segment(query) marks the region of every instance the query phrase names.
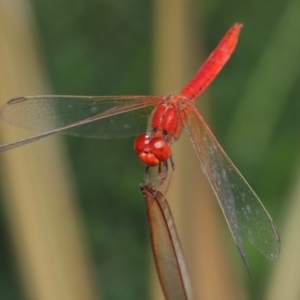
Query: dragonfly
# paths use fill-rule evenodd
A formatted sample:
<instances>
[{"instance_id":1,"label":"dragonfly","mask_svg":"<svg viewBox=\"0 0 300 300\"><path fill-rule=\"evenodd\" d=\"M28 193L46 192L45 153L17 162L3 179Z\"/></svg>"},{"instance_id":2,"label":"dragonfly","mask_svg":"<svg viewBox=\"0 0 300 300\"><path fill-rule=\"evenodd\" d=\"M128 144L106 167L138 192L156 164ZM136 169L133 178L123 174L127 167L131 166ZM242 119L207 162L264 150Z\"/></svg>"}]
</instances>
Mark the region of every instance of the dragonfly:
<instances>
[{"instance_id":1,"label":"dragonfly","mask_svg":"<svg viewBox=\"0 0 300 300\"><path fill-rule=\"evenodd\" d=\"M38 130L37 134L0 146L0 151L9 150L38 140L60 132L82 137L99 138L117 138L135 136L134 149L140 161L146 165L146 172L153 167L158 167L157 181L164 182L168 170L168 160L174 170L174 162L172 156L171 145L178 140L182 131L186 130L199 162L201 168L214 195L220 206L235 242L248 271L251 274L244 248L243 240L246 239L268 259L272 261L276 260L280 252L280 239L279 234L274 223L258 197L231 161L194 105L195 101L209 85L221 70L236 48L242 24L236 23L230 28L190 82L182 89L179 95L139 96L61 96L57 95L20 97L12 99L3 106L0 112L2 120L11 124ZM143 133L148 122L147 133Z\"/></svg>"}]
</instances>

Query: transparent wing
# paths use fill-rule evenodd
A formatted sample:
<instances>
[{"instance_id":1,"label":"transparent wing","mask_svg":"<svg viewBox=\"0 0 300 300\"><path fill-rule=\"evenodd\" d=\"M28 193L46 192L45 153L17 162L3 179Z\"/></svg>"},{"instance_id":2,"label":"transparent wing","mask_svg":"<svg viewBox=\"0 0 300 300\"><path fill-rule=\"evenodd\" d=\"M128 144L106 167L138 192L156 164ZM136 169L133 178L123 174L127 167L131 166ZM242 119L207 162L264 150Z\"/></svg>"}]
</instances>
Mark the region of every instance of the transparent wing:
<instances>
[{"instance_id":1,"label":"transparent wing","mask_svg":"<svg viewBox=\"0 0 300 300\"><path fill-rule=\"evenodd\" d=\"M54 130L87 119L91 121L77 127L72 127L64 131L65 133L80 136L96 138L109 138L133 136L146 129L147 117L152 109L148 107L155 105L162 97L144 96L134 96L122 97L108 96L100 97L78 96L35 96L11 99L1 110L0 115L3 120L8 123L19 126L34 129L43 132ZM104 121L102 116L106 111ZM122 112L128 112L124 116ZM96 121L101 119L101 123Z\"/></svg>"},{"instance_id":2,"label":"transparent wing","mask_svg":"<svg viewBox=\"0 0 300 300\"><path fill-rule=\"evenodd\" d=\"M249 268L243 246L242 237L247 239L267 258L273 261L279 256L280 250L280 241L279 234L271 218L261 202L254 192L233 164L213 135L208 126L194 106L190 105L187 112L187 118L185 127L192 141L193 145L202 167L202 169L207 178L212 189L220 205L235 241L249 272Z\"/></svg>"},{"instance_id":3,"label":"transparent wing","mask_svg":"<svg viewBox=\"0 0 300 300\"><path fill-rule=\"evenodd\" d=\"M58 132L63 132L74 135L79 136L95 138L114 138L134 136L146 130L147 126L147 119L153 108L158 102L163 101L164 96L130 96L126 97L122 96L106 96L100 97L78 96L36 96L32 97L24 97L12 99L1 109L0 114L1 118L6 122L15 125L38 130L41 133L12 143L0 146L0 151L8 150L37 140L48 136Z\"/></svg>"}]
</instances>

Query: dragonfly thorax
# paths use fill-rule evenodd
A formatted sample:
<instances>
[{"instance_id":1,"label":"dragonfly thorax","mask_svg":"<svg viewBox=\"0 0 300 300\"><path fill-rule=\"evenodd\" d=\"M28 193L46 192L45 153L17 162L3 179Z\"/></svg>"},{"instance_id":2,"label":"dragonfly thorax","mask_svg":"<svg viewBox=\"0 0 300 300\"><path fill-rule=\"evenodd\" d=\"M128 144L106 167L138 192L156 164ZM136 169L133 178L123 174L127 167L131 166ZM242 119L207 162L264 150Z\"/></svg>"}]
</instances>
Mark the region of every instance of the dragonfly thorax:
<instances>
[{"instance_id":1,"label":"dragonfly thorax","mask_svg":"<svg viewBox=\"0 0 300 300\"><path fill-rule=\"evenodd\" d=\"M181 119L178 107L178 102L176 101L177 97L174 97L163 103L159 104L153 113L150 122L150 129L152 137L163 137L170 143L172 143L179 138L182 128Z\"/></svg>"}]
</instances>

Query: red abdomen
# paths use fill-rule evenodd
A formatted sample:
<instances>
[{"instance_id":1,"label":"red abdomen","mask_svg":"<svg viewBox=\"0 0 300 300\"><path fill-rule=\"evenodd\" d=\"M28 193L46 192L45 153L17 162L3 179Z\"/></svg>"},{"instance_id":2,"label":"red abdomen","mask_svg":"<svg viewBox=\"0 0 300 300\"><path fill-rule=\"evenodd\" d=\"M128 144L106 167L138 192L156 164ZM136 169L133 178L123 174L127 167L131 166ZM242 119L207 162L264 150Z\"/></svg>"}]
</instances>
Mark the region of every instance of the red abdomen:
<instances>
[{"instance_id":1,"label":"red abdomen","mask_svg":"<svg viewBox=\"0 0 300 300\"><path fill-rule=\"evenodd\" d=\"M217 75L223 67L230 57L235 48L237 43L240 30L243 25L236 23L230 28L220 42L215 50L213 51L194 77L182 90L180 94L181 95L195 100L205 89Z\"/></svg>"}]
</instances>

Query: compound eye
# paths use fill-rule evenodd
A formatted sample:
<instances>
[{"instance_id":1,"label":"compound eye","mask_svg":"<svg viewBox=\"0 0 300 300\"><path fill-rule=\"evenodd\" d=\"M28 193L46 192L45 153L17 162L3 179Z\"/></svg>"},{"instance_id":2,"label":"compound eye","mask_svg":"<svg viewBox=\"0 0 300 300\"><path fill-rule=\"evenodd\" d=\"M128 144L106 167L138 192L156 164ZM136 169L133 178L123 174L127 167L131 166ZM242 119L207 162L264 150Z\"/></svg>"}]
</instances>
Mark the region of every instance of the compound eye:
<instances>
[{"instance_id":1,"label":"compound eye","mask_svg":"<svg viewBox=\"0 0 300 300\"><path fill-rule=\"evenodd\" d=\"M135 139L134 144L134 151L138 154L143 151L147 146L148 148L151 138L146 134L141 134Z\"/></svg>"},{"instance_id":2,"label":"compound eye","mask_svg":"<svg viewBox=\"0 0 300 300\"><path fill-rule=\"evenodd\" d=\"M163 161L167 160L170 156L171 154L171 150L169 145L167 141L163 138L159 137L155 137L150 140L149 146L155 156L159 161Z\"/></svg>"}]
</instances>

